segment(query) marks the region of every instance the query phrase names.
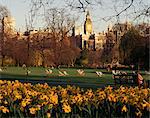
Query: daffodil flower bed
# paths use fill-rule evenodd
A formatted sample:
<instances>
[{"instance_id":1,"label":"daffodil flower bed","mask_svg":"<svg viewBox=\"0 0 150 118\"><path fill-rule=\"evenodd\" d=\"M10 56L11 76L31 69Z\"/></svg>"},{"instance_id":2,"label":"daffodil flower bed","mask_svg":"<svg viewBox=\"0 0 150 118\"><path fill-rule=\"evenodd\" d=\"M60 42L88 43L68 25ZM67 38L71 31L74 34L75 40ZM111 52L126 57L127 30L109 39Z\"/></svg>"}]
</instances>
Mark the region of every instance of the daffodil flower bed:
<instances>
[{"instance_id":1,"label":"daffodil flower bed","mask_svg":"<svg viewBox=\"0 0 150 118\"><path fill-rule=\"evenodd\" d=\"M103 89L99 89L95 90L90 89L84 90L78 87L68 85L66 88L60 86L52 87L47 84L37 84L33 85L30 83L22 83L18 81L8 81L4 80L4 81L0 80L0 117L48 117L46 118L54 117L58 118L65 117L82 117L87 118L91 117L95 118L106 117L148 117L150 109L150 101L149 103L150 90L149 88L143 89L145 88L131 87L125 87L121 86L121 87L117 89L113 89L113 88L109 86Z\"/></svg>"}]
</instances>

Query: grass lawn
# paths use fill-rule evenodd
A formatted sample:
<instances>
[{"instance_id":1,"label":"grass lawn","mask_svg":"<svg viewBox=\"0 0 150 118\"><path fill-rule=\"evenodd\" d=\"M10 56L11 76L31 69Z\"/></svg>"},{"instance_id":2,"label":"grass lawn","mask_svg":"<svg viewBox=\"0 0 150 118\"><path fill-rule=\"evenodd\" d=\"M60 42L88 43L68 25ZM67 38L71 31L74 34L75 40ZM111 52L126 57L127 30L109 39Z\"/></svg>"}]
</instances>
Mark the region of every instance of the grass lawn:
<instances>
[{"instance_id":1,"label":"grass lawn","mask_svg":"<svg viewBox=\"0 0 150 118\"><path fill-rule=\"evenodd\" d=\"M112 78L112 74L104 69L84 69L85 73L85 76L80 76L77 71L77 69L71 68L63 68L59 70L64 70L70 75L64 76L58 76L58 69L52 69L53 71L54 72L50 75L48 77L45 71L45 68L39 67L31 67L28 69L32 72L28 75L30 76L26 76L26 70L25 70L21 67L8 67L2 71L1 74L1 79L10 80L18 80L23 82L40 83L44 83L46 82L51 85L60 85L64 86L69 85L74 85L79 86L85 88L97 88L104 87L110 85L114 86L114 81ZM98 77L95 72L97 71L100 71L104 73L105 74L101 77ZM144 79L148 79L148 76L144 75L143 74Z\"/></svg>"}]
</instances>

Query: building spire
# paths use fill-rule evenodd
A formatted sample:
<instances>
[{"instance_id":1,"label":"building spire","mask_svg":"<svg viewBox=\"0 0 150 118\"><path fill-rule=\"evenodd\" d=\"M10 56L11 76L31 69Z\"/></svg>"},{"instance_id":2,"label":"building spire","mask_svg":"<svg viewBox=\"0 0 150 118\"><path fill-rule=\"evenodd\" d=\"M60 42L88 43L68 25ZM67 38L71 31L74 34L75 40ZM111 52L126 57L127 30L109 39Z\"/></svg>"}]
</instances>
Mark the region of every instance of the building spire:
<instances>
[{"instance_id":1,"label":"building spire","mask_svg":"<svg viewBox=\"0 0 150 118\"><path fill-rule=\"evenodd\" d=\"M90 19L90 15L89 10L87 10L86 19Z\"/></svg>"},{"instance_id":2,"label":"building spire","mask_svg":"<svg viewBox=\"0 0 150 118\"><path fill-rule=\"evenodd\" d=\"M91 20L89 11L87 10L85 23L84 24L84 33L87 34L92 34L92 21Z\"/></svg>"}]
</instances>

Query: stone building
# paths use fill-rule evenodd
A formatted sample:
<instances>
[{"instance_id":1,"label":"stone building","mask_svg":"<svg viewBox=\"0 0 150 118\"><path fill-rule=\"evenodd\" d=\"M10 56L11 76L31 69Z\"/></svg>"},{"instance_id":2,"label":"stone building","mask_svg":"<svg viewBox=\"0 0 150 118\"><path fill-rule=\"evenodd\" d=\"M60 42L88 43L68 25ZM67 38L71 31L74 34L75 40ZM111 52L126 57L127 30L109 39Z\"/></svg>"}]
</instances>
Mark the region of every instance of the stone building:
<instances>
[{"instance_id":1,"label":"stone building","mask_svg":"<svg viewBox=\"0 0 150 118\"><path fill-rule=\"evenodd\" d=\"M131 28L132 24L128 22L122 23L117 23L113 25L109 25L107 31L100 33L92 33L94 32L93 25L89 11L87 11L86 16L84 23L84 26L74 26L72 36L72 41L74 45L74 46L78 47L83 50L83 49L94 50L92 51L99 50L108 50L108 52L113 48L115 44L119 44L119 41L124 34Z\"/></svg>"},{"instance_id":2,"label":"stone building","mask_svg":"<svg viewBox=\"0 0 150 118\"><path fill-rule=\"evenodd\" d=\"M128 22L122 23L117 23L113 25L109 25L107 31L100 33L92 33L94 32L93 25L89 11L87 11L85 20L84 22L84 26L75 26L73 29L72 37L72 41L75 47L78 47L83 50L84 49L93 50L91 51L99 50L103 50L107 52L108 52L116 45L114 44L119 44L119 41L124 34L131 28L132 24Z\"/></svg>"},{"instance_id":3,"label":"stone building","mask_svg":"<svg viewBox=\"0 0 150 118\"><path fill-rule=\"evenodd\" d=\"M6 33L10 35L14 35L16 33L15 26L15 19L13 17L7 16L9 17L4 17L3 21L4 19L4 33Z\"/></svg>"},{"instance_id":4,"label":"stone building","mask_svg":"<svg viewBox=\"0 0 150 118\"><path fill-rule=\"evenodd\" d=\"M98 47L97 44L98 46L98 42L96 45L96 40L98 40L99 37L93 33L93 27L91 17L89 11L87 11L86 16L85 23L84 21L84 26L76 26L73 28L73 32L72 39L74 46L78 47L83 50L84 49L86 49L94 51L99 48L95 48L97 47L96 46Z\"/></svg>"}]
</instances>

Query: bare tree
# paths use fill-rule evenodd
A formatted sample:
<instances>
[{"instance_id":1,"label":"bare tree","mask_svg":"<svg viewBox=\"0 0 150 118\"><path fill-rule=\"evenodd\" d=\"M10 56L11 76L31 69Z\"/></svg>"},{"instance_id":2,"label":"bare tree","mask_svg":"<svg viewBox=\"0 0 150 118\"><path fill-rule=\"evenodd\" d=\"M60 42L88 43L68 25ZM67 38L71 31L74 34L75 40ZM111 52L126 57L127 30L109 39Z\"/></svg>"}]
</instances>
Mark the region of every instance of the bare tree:
<instances>
[{"instance_id":1,"label":"bare tree","mask_svg":"<svg viewBox=\"0 0 150 118\"><path fill-rule=\"evenodd\" d=\"M1 45L0 43L1 50L0 48L1 56L1 65L3 68L4 64L4 56L5 58L4 50L4 46L5 32L5 22L4 22L6 17L10 16L10 13L8 9L4 6L1 6L0 4L0 31L1 39L0 37Z\"/></svg>"},{"instance_id":2,"label":"bare tree","mask_svg":"<svg viewBox=\"0 0 150 118\"><path fill-rule=\"evenodd\" d=\"M73 9L78 9L82 11L84 11L88 8L90 7L91 8L95 8L93 9L97 8L97 9L105 7L105 10L109 9L113 9L111 10L115 13L109 16L105 15L107 16L100 18L103 20L107 21L113 18L117 18L117 20L120 16L121 17L126 13L127 16L128 14L128 17L133 17L134 19L134 20L138 18L142 18L141 17L145 19L147 16L147 18L150 17L150 2L143 0L117 0L113 1L109 0L108 1L100 0L66 0L67 5Z\"/></svg>"},{"instance_id":3,"label":"bare tree","mask_svg":"<svg viewBox=\"0 0 150 118\"><path fill-rule=\"evenodd\" d=\"M0 20L3 21L1 20L5 17L10 16L10 13L8 9L7 8L7 7L0 5Z\"/></svg>"},{"instance_id":4,"label":"bare tree","mask_svg":"<svg viewBox=\"0 0 150 118\"><path fill-rule=\"evenodd\" d=\"M50 33L49 35L51 35L51 39L53 43L51 43L53 48L54 55L56 60L55 61L55 65L57 66L61 64L63 62L61 62L65 56L64 56L61 54L65 51L66 53L66 48L67 50L70 46L70 39L68 37L70 36L70 32L72 29L74 25L74 21L73 20L70 16L70 14L66 13L65 9L59 9L53 8L55 9L50 9L48 10L46 15L45 16L46 22L46 26Z\"/></svg>"},{"instance_id":5,"label":"bare tree","mask_svg":"<svg viewBox=\"0 0 150 118\"><path fill-rule=\"evenodd\" d=\"M110 15L107 15L103 17L100 17L99 20L109 21L110 20L113 18L116 18L117 20L121 17L125 16L132 17L133 20L140 18L147 19L149 16L150 18L150 2L147 0L106 0L108 1L100 0L65 0L63 1L66 6L61 6L64 7L68 7L72 9L79 10L83 12L85 12L87 8L97 9L101 12L102 12L101 8L102 9L106 11L108 10L106 9L112 9L110 10L115 12ZM53 1L49 0L31 0L31 9L33 16L36 16L36 14L39 14L39 11L43 10L43 15L47 9L51 7L52 8L56 1L54 0Z\"/></svg>"}]
</instances>

